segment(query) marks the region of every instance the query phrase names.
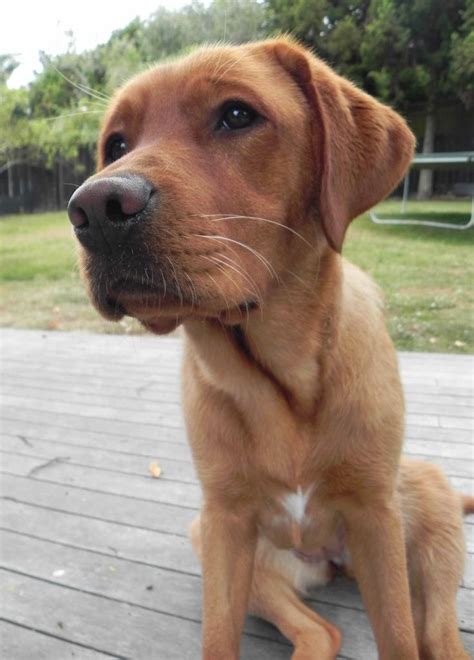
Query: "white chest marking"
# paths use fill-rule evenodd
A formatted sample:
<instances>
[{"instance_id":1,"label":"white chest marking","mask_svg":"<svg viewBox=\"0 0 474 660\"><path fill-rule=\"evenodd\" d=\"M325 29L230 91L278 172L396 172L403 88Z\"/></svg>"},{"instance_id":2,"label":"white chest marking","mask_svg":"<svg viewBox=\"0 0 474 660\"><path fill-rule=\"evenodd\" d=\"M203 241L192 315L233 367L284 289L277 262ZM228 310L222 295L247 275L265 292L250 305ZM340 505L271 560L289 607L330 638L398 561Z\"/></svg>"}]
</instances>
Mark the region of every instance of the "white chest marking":
<instances>
[{"instance_id":1,"label":"white chest marking","mask_svg":"<svg viewBox=\"0 0 474 660\"><path fill-rule=\"evenodd\" d=\"M283 498L283 506L288 514L296 521L301 524L304 519L309 498L311 494L313 487L311 486L304 491L298 486L296 493L291 493Z\"/></svg>"}]
</instances>

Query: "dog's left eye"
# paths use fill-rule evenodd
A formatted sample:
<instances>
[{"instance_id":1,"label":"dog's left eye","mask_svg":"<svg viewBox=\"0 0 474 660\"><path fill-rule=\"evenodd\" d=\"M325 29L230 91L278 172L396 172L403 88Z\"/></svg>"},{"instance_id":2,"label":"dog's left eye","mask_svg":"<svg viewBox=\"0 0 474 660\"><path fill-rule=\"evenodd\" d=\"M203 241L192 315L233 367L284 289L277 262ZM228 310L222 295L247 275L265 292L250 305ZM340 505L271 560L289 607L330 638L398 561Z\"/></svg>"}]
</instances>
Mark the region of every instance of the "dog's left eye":
<instances>
[{"instance_id":1,"label":"dog's left eye","mask_svg":"<svg viewBox=\"0 0 474 660\"><path fill-rule=\"evenodd\" d=\"M224 130L231 131L244 129L255 123L259 116L257 112L248 105L241 102L230 102L225 104L221 112L220 118L216 127L217 130Z\"/></svg>"}]
</instances>

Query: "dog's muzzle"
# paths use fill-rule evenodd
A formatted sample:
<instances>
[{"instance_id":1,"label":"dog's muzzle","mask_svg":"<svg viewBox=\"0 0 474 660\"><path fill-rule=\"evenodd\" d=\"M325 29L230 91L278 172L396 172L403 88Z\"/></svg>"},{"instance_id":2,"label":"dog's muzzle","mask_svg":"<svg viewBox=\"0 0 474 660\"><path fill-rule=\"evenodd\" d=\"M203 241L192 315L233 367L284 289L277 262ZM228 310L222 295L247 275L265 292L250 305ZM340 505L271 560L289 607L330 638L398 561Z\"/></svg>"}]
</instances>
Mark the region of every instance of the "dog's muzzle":
<instances>
[{"instance_id":1,"label":"dog's muzzle","mask_svg":"<svg viewBox=\"0 0 474 660\"><path fill-rule=\"evenodd\" d=\"M68 205L68 214L78 240L90 252L110 256L121 251L125 246L134 227L142 222L155 211L158 203L158 196L152 185L144 178L136 174L124 172L112 176L88 180L73 193Z\"/></svg>"}]
</instances>

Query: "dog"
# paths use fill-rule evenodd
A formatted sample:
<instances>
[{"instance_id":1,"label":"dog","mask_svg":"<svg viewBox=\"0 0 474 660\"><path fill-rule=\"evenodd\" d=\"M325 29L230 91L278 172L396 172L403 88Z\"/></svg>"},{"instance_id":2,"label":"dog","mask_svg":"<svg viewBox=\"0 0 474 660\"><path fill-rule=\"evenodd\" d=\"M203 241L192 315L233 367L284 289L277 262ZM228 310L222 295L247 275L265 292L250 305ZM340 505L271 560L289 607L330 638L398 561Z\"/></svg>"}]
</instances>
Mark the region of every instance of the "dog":
<instances>
[{"instance_id":1,"label":"dog","mask_svg":"<svg viewBox=\"0 0 474 660\"><path fill-rule=\"evenodd\" d=\"M149 330L160 335L184 327L183 400L188 436L204 497L199 526L203 576L203 659L238 659L241 632L251 593L257 587L259 611L272 620L296 643L295 658L333 657L340 639L330 626L298 601L285 581L269 579L254 557L263 542L303 557L315 554L342 531L382 659L411 660L420 657L410 596L400 492L400 459L404 427L404 405L395 352L385 327L381 297L373 280L339 255L349 222L389 194L402 178L414 153L414 137L400 116L333 72L327 65L288 37L238 46L211 46L138 75L117 92L105 117L98 146L98 171L73 194L67 210L81 249L82 270L91 300L104 317L117 321L125 314L135 317ZM441 624L427 643L435 654L444 628ZM454 622L449 619L450 639L455 639Z\"/></svg>"},{"instance_id":2,"label":"dog","mask_svg":"<svg viewBox=\"0 0 474 660\"><path fill-rule=\"evenodd\" d=\"M403 457L400 466L397 492L401 505L406 543L412 607L420 657L432 659L454 658L467 660L470 656L464 651L457 627L456 594L462 577L465 557L465 544L463 530L463 514L474 513L474 498L454 492L446 478L438 467L428 463ZM343 527L336 530L321 530L321 542L326 544L310 554L277 548L263 536L258 539L249 605L249 612L273 622L295 645L294 658L335 658L340 648L342 634L337 628L304 605L301 599L312 589L327 585L334 576L334 565L352 577L351 558L345 545ZM191 538L196 555L202 559L200 520L199 515L191 525Z\"/></svg>"}]
</instances>

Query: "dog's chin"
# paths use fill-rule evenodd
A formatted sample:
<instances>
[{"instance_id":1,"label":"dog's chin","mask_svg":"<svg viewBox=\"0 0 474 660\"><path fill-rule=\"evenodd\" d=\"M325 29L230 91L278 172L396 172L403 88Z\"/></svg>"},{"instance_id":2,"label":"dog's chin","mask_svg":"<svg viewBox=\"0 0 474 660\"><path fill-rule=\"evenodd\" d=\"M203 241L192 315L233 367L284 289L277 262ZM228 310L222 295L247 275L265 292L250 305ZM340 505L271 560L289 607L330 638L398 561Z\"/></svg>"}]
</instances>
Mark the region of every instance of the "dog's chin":
<instances>
[{"instance_id":1,"label":"dog's chin","mask_svg":"<svg viewBox=\"0 0 474 660\"><path fill-rule=\"evenodd\" d=\"M144 328L154 334L162 335L168 334L173 331L183 322L183 318L179 317L171 318L159 317L153 320L144 321L140 321Z\"/></svg>"},{"instance_id":2,"label":"dog's chin","mask_svg":"<svg viewBox=\"0 0 474 660\"><path fill-rule=\"evenodd\" d=\"M103 299L94 301L95 306L103 317L112 321L120 321L125 315L137 319L148 331L159 335L168 334L177 328L189 314L191 308L171 302L167 303L159 297L135 297L121 296L119 301L108 295Z\"/></svg>"},{"instance_id":3,"label":"dog's chin","mask_svg":"<svg viewBox=\"0 0 474 660\"><path fill-rule=\"evenodd\" d=\"M256 304L247 302L232 308L227 308L223 311L217 311L210 309L193 307L168 310L164 306L154 312L147 307L146 312L135 310L131 315L138 319L143 326L152 333L160 335L170 333L187 320L217 321L223 325L234 326L247 322L251 315L257 308Z\"/></svg>"},{"instance_id":4,"label":"dog's chin","mask_svg":"<svg viewBox=\"0 0 474 660\"><path fill-rule=\"evenodd\" d=\"M259 307L255 302L250 300L233 306L226 306L223 310L217 305L199 306L168 301L161 297L141 296L143 297L122 295L119 299L109 296L94 300L94 304L102 316L108 320L119 321L125 316L136 318L148 331L160 335L167 334L173 331L187 319L194 319L218 321L224 325L234 326L246 322Z\"/></svg>"}]
</instances>

